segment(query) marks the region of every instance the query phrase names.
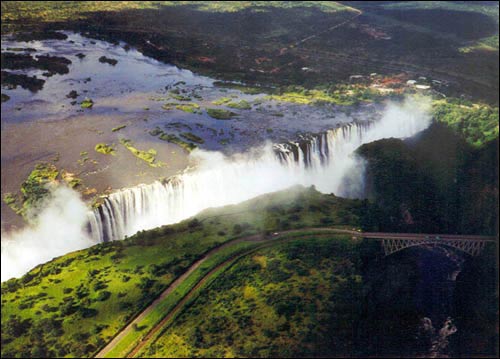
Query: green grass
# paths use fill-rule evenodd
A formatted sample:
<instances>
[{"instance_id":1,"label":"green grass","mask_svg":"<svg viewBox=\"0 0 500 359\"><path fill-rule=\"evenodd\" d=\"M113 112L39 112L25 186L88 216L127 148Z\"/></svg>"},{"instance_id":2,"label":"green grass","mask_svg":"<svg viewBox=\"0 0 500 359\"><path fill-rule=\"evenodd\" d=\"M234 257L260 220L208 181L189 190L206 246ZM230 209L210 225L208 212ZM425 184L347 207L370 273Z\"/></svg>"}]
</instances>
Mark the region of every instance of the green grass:
<instances>
[{"instance_id":1,"label":"green grass","mask_svg":"<svg viewBox=\"0 0 500 359\"><path fill-rule=\"evenodd\" d=\"M161 140L176 144L188 152L190 152L196 148L197 148L197 146L191 143L184 141L175 135L171 134L168 134L162 131L162 132L159 137Z\"/></svg>"},{"instance_id":2,"label":"green grass","mask_svg":"<svg viewBox=\"0 0 500 359\"><path fill-rule=\"evenodd\" d=\"M163 319L166 314L170 312L181 299L213 268L225 260L246 249L256 245L253 243L243 242L224 249L220 252L210 258L194 271L170 294L155 308L144 317L136 326L144 329L140 332L132 330L118 343L116 347L105 356L110 358L117 357L123 357L127 355L130 350L132 350L136 343L142 339L153 327Z\"/></svg>"},{"instance_id":3,"label":"green grass","mask_svg":"<svg viewBox=\"0 0 500 359\"><path fill-rule=\"evenodd\" d=\"M112 132L116 132L122 129L127 127L127 125L121 125L119 126L118 126L114 128L112 128Z\"/></svg>"},{"instance_id":4,"label":"green grass","mask_svg":"<svg viewBox=\"0 0 500 359\"><path fill-rule=\"evenodd\" d=\"M469 2L437 1L405 1L387 4L383 4L382 7L393 10L419 9L432 10L439 9L455 11L461 11L479 13L487 16L494 20L498 27L499 19L499 6L484 5L479 3ZM498 51L499 49L499 41L498 34L483 38L473 42L473 44L458 48L461 53L467 53L479 50Z\"/></svg>"},{"instance_id":5,"label":"green grass","mask_svg":"<svg viewBox=\"0 0 500 359\"><path fill-rule=\"evenodd\" d=\"M34 269L20 279L13 279L2 283L2 357L17 356L32 356L31 349L41 347L47 356L89 357L99 349L192 263L206 251L236 236L244 236L255 233L308 226L320 226L325 224L357 226L360 222L358 214L362 205L361 201L341 199L330 195L323 195L311 189L294 188L290 190L262 196L241 204L206 210L197 216L198 221L187 220L178 224L140 233L127 240L102 244L57 258ZM97 300L103 290L111 292L110 298L104 301ZM65 309L65 297L73 297L74 303ZM38 331L46 324L50 329ZM72 288L71 293L65 293L65 288ZM61 311L70 309L63 315Z\"/></svg>"},{"instance_id":6,"label":"green grass","mask_svg":"<svg viewBox=\"0 0 500 359\"><path fill-rule=\"evenodd\" d=\"M246 101L244 100L242 100L238 102L231 102L226 105L227 106L231 108L246 110L247 110L251 109L251 105Z\"/></svg>"},{"instance_id":7,"label":"green grass","mask_svg":"<svg viewBox=\"0 0 500 359\"><path fill-rule=\"evenodd\" d=\"M82 109L91 108L93 107L93 100L92 100L88 98L84 99L80 104L80 105Z\"/></svg>"},{"instance_id":8,"label":"green grass","mask_svg":"<svg viewBox=\"0 0 500 359\"><path fill-rule=\"evenodd\" d=\"M27 178L21 185L22 203L22 207L19 211L15 212L22 215L27 219L26 215L27 215L30 209L36 207L49 193L48 185L54 185L59 172L55 165L47 162L43 162L36 165Z\"/></svg>"},{"instance_id":9,"label":"green grass","mask_svg":"<svg viewBox=\"0 0 500 359\"><path fill-rule=\"evenodd\" d=\"M131 9L158 9L163 6L178 6L183 5L192 6L196 6L198 10L209 12L233 12L245 10L259 11L259 8L272 7L284 8L303 7L314 7L326 12L332 12L349 10L349 8L336 2L322 1L298 1L294 2L284 1L267 2L263 1L236 1L232 2L218 1L203 2L193 1L144 1L140 2L128 1L81 1L69 2L47 1L33 3L29 1L18 1L16 2L3 2L1 7L2 11L2 22L16 21L25 20L49 22L54 22L68 20L84 19L96 12L106 11L110 12Z\"/></svg>"},{"instance_id":10,"label":"green grass","mask_svg":"<svg viewBox=\"0 0 500 359\"><path fill-rule=\"evenodd\" d=\"M3 200L5 204L11 208L16 214L22 214L22 207L21 209L22 203L22 199L20 200L18 196L16 194L10 193L5 193L3 196Z\"/></svg>"},{"instance_id":11,"label":"green grass","mask_svg":"<svg viewBox=\"0 0 500 359\"><path fill-rule=\"evenodd\" d=\"M270 91L268 88L251 86L232 82L230 82L215 81L214 86L222 88L225 88L234 89L246 94L259 94L264 93Z\"/></svg>"},{"instance_id":12,"label":"green grass","mask_svg":"<svg viewBox=\"0 0 500 359\"><path fill-rule=\"evenodd\" d=\"M161 140L176 144L188 152L190 152L196 148L197 148L197 146L189 142L184 141L175 135L166 133L158 127L154 129L149 131L149 133L153 136L158 136L158 134ZM189 134L185 133L186 136L191 137L190 135L195 136L192 138L200 139L199 137L192 134Z\"/></svg>"},{"instance_id":13,"label":"green grass","mask_svg":"<svg viewBox=\"0 0 500 359\"><path fill-rule=\"evenodd\" d=\"M174 99L178 101L191 101L191 98L190 97L176 94L171 94L170 96Z\"/></svg>"},{"instance_id":14,"label":"green grass","mask_svg":"<svg viewBox=\"0 0 500 359\"><path fill-rule=\"evenodd\" d=\"M228 103L232 101L232 99L227 97L222 97L219 99L211 102L215 105L223 105Z\"/></svg>"},{"instance_id":15,"label":"green grass","mask_svg":"<svg viewBox=\"0 0 500 359\"><path fill-rule=\"evenodd\" d=\"M118 141L126 148L135 156L140 159L148 163L149 166L154 167L160 167L164 165L161 161L156 161L156 157L157 153L155 149L150 149L146 151L140 150L134 147L131 141L132 140L122 138Z\"/></svg>"},{"instance_id":16,"label":"green grass","mask_svg":"<svg viewBox=\"0 0 500 359\"><path fill-rule=\"evenodd\" d=\"M324 88L308 89L298 86L291 86L285 87L266 97L266 99L281 102L285 102L306 105L321 105L329 103L336 105L351 106L363 102L370 102L379 101L386 97L375 90L365 86L357 85L334 85Z\"/></svg>"},{"instance_id":17,"label":"green grass","mask_svg":"<svg viewBox=\"0 0 500 359\"><path fill-rule=\"evenodd\" d=\"M400 10L409 9L424 9L429 10L438 9L473 12L481 13L490 17L498 22L499 10L499 6L492 6L484 5L472 2L460 2L438 1L407 1L403 2L399 2L384 4L381 6L387 9L396 9Z\"/></svg>"},{"instance_id":18,"label":"green grass","mask_svg":"<svg viewBox=\"0 0 500 359\"><path fill-rule=\"evenodd\" d=\"M113 146L103 143L99 143L97 144L96 144L95 148L94 148L96 152L103 154L109 154L114 155L116 154L116 150L113 147Z\"/></svg>"},{"instance_id":19,"label":"green grass","mask_svg":"<svg viewBox=\"0 0 500 359\"><path fill-rule=\"evenodd\" d=\"M233 118L238 115L234 112L222 109L207 108L207 114L211 117L215 119L222 120L229 120Z\"/></svg>"},{"instance_id":20,"label":"green grass","mask_svg":"<svg viewBox=\"0 0 500 359\"><path fill-rule=\"evenodd\" d=\"M71 188L74 188L80 186L82 183L82 179L78 178L74 173L71 173L65 170L62 170L61 172L61 176L62 180L66 182Z\"/></svg>"},{"instance_id":21,"label":"green grass","mask_svg":"<svg viewBox=\"0 0 500 359\"><path fill-rule=\"evenodd\" d=\"M163 109L168 110L176 109L187 113L191 113L200 114L202 113L200 105L199 105L195 103L191 103L181 104L173 102L168 102L163 105L162 106Z\"/></svg>"},{"instance_id":22,"label":"green grass","mask_svg":"<svg viewBox=\"0 0 500 359\"><path fill-rule=\"evenodd\" d=\"M451 98L446 100L437 100L433 102L432 112L435 120L445 123L455 131L463 136L467 142L476 147L480 147L485 143L497 138L499 134L499 122L498 107L494 107L484 104L474 104L469 101Z\"/></svg>"},{"instance_id":23,"label":"green grass","mask_svg":"<svg viewBox=\"0 0 500 359\"><path fill-rule=\"evenodd\" d=\"M198 104L192 103L188 103L190 104L179 104L174 107L178 110L179 110L183 111L187 113L191 113L200 114L202 113Z\"/></svg>"},{"instance_id":24,"label":"green grass","mask_svg":"<svg viewBox=\"0 0 500 359\"><path fill-rule=\"evenodd\" d=\"M40 209L40 203L49 196L51 189L56 188L59 184L61 180L71 187L75 188L82 184L82 180L73 174L63 169L59 169L53 164L49 162L42 162L35 165L34 169L30 173L26 179L21 183L20 192L16 193L4 193L3 200L16 214L23 216L27 222L35 222ZM53 161L59 159L57 155Z\"/></svg>"},{"instance_id":25,"label":"green grass","mask_svg":"<svg viewBox=\"0 0 500 359\"><path fill-rule=\"evenodd\" d=\"M359 309L363 296L361 289L362 283L358 262L356 246L349 238L311 236L307 239L299 237L290 242L276 243L272 247L258 250L238 260L229 268L218 273L210 283L200 290L199 294L174 321L169 323L155 341L150 341L140 353L141 357L214 357L233 356L240 357L253 356L262 357L301 356L310 357L321 353L325 356L346 354L351 350L353 325L361 314ZM334 335L343 346L329 346L324 338ZM311 334L320 337L312 342L306 338Z\"/></svg>"}]
</instances>

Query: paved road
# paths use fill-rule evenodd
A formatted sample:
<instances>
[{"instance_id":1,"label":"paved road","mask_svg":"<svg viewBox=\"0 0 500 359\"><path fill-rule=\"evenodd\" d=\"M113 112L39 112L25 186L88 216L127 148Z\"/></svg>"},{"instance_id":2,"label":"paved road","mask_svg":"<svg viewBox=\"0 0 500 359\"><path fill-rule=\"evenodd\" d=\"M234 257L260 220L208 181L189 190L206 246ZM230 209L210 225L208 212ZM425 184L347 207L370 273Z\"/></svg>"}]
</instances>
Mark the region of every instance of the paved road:
<instances>
[{"instance_id":1,"label":"paved road","mask_svg":"<svg viewBox=\"0 0 500 359\"><path fill-rule=\"evenodd\" d=\"M359 232L354 231L326 228L304 228L306 229L282 231L277 234L266 237L260 234L236 239L229 241L220 246L213 249L206 253L203 257L192 264L187 271L175 280L168 288L133 320L116 335L95 357L98 358L102 358L118 344L129 332L133 330L134 324L139 325L140 321L149 313L167 296L173 291L192 273L203 263L209 258L223 249L241 242L263 242L271 240L277 240L285 235L313 230L319 232L359 235ZM204 279L212 273L212 271L202 279Z\"/></svg>"},{"instance_id":2,"label":"paved road","mask_svg":"<svg viewBox=\"0 0 500 359\"><path fill-rule=\"evenodd\" d=\"M120 342L133 328L134 324L139 325L140 321L149 313L167 296L174 290L192 273L203 263L208 259L225 248L241 242L267 242L271 243L284 237L290 234L308 232L310 231L316 234L344 234L351 235L358 238L365 238L378 240L383 239L425 239L438 237L444 239L479 240L492 241L496 241L497 237L486 236L464 235L434 234L406 233L359 232L357 231L323 227L312 227L306 228L276 232L267 237L260 234L239 238L229 241L207 252L203 257L192 264L186 272L179 277L156 299L133 320L114 337L95 357L102 358ZM180 310L187 300L189 300L194 291L203 285L215 272L235 259L239 256L249 254L246 253L230 258L217 266L204 276L168 314L163 320L158 323L134 349L130 352L129 356L135 355L160 328Z\"/></svg>"},{"instance_id":3,"label":"paved road","mask_svg":"<svg viewBox=\"0 0 500 359\"><path fill-rule=\"evenodd\" d=\"M174 290L193 272L203 263L209 258L221 250L227 247L243 241L258 242L266 239L261 235L253 235L246 237L237 239L227 242L220 246L213 249L206 253L207 254L192 264L186 272L179 277L164 291L160 295L157 299L156 299L133 320L114 337L111 342L96 355L97 359L103 357L121 341L133 328L134 324L138 325L141 320L149 313L167 296Z\"/></svg>"}]
</instances>

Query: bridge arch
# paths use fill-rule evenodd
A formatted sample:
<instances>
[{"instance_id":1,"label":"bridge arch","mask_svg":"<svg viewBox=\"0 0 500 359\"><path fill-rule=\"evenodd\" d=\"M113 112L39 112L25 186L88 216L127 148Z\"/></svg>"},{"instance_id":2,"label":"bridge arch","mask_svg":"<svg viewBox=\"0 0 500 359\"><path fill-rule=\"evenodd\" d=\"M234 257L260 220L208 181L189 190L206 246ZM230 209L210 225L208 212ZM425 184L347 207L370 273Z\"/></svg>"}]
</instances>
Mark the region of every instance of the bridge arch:
<instances>
[{"instance_id":1,"label":"bridge arch","mask_svg":"<svg viewBox=\"0 0 500 359\"><path fill-rule=\"evenodd\" d=\"M476 256L480 254L488 241L484 240L473 240L451 239L438 239L434 238L430 239L408 239L383 239L382 244L386 256L390 255L405 249L412 247L430 244L433 245L443 245L457 249L472 256Z\"/></svg>"}]
</instances>

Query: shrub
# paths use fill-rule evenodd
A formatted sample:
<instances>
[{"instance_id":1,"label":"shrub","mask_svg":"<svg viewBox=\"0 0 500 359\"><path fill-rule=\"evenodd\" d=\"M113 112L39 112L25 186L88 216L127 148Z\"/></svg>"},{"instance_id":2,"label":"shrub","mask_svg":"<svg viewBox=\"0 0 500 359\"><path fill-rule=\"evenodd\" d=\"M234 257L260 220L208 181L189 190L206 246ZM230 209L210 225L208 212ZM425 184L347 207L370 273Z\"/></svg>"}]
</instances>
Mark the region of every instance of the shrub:
<instances>
[{"instance_id":1,"label":"shrub","mask_svg":"<svg viewBox=\"0 0 500 359\"><path fill-rule=\"evenodd\" d=\"M88 318L96 316L98 313L98 311L96 309L84 307L80 307L79 311L82 318Z\"/></svg>"},{"instance_id":2,"label":"shrub","mask_svg":"<svg viewBox=\"0 0 500 359\"><path fill-rule=\"evenodd\" d=\"M97 281L94 285L93 287L94 291L98 291L104 289L108 287L108 285L102 281Z\"/></svg>"},{"instance_id":3,"label":"shrub","mask_svg":"<svg viewBox=\"0 0 500 359\"><path fill-rule=\"evenodd\" d=\"M233 227L233 234L237 235L241 233L242 233L243 229L241 225L239 224L235 224Z\"/></svg>"},{"instance_id":4,"label":"shrub","mask_svg":"<svg viewBox=\"0 0 500 359\"><path fill-rule=\"evenodd\" d=\"M191 229L195 229L201 227L202 227L202 223L196 218L195 218L188 223L188 227Z\"/></svg>"},{"instance_id":5,"label":"shrub","mask_svg":"<svg viewBox=\"0 0 500 359\"><path fill-rule=\"evenodd\" d=\"M116 152L114 148L107 144L102 143L98 143L95 147L95 151L104 154L108 154L115 155Z\"/></svg>"},{"instance_id":6,"label":"shrub","mask_svg":"<svg viewBox=\"0 0 500 359\"><path fill-rule=\"evenodd\" d=\"M208 110L207 108L207 113L210 117L221 120L228 120L236 116L238 116L237 114L231 111L221 109L217 109L209 108Z\"/></svg>"},{"instance_id":7,"label":"shrub","mask_svg":"<svg viewBox=\"0 0 500 359\"><path fill-rule=\"evenodd\" d=\"M97 300L102 301L106 301L111 296L111 292L107 291L102 291L98 293Z\"/></svg>"}]
</instances>

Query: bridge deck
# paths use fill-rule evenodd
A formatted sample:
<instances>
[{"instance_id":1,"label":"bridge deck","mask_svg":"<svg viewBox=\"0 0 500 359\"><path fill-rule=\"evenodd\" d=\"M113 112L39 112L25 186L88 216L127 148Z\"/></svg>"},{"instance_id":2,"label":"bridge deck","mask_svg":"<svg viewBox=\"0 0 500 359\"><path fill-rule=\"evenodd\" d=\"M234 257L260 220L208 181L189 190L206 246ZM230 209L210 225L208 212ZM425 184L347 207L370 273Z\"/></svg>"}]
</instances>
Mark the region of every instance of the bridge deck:
<instances>
[{"instance_id":1,"label":"bridge deck","mask_svg":"<svg viewBox=\"0 0 500 359\"><path fill-rule=\"evenodd\" d=\"M360 232L359 235L364 238L377 239L383 240L384 239L412 240L450 240L473 241L481 241L494 242L498 241L498 237L492 236L470 235L441 234L408 233L395 233L373 232Z\"/></svg>"}]
</instances>

